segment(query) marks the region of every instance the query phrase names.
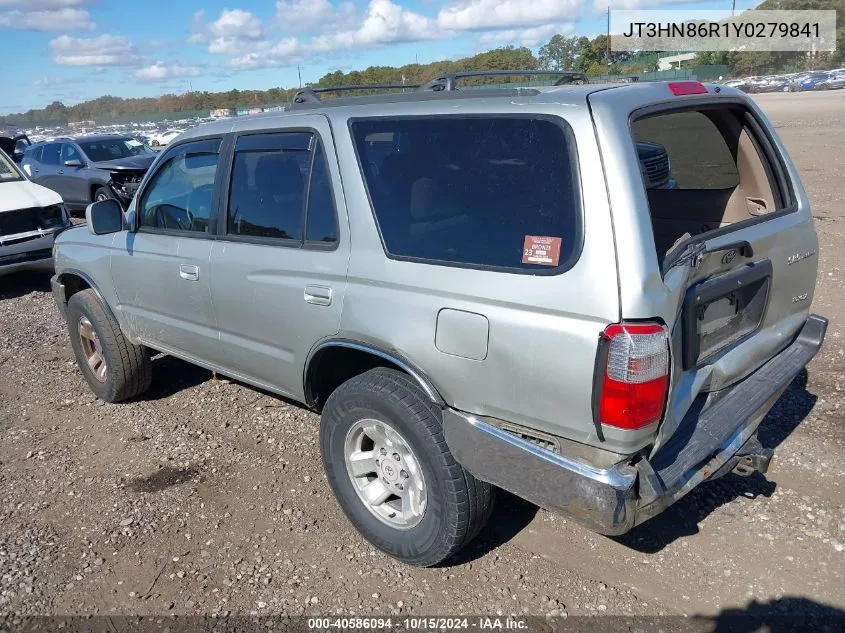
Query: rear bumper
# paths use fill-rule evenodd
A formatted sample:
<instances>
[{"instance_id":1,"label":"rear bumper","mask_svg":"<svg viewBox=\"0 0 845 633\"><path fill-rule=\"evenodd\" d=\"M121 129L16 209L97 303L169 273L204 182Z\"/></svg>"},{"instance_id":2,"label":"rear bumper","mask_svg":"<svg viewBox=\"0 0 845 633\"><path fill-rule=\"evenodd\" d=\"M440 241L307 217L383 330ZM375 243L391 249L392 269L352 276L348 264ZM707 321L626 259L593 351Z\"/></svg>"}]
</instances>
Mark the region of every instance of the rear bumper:
<instances>
[{"instance_id":1,"label":"rear bumper","mask_svg":"<svg viewBox=\"0 0 845 633\"><path fill-rule=\"evenodd\" d=\"M650 459L627 460L605 469L574 460L537 446L474 416L450 409L444 411L444 427L447 443L455 458L476 477L509 491L538 505L563 514L594 531L610 535L621 534L665 509L702 482L730 471L740 457L747 454L749 463L769 462L759 452L756 434L759 424L783 392L819 350L826 332L827 319L811 315L792 344L743 381L711 396L702 407L694 407L682 422L673 438Z\"/></svg>"}]
</instances>

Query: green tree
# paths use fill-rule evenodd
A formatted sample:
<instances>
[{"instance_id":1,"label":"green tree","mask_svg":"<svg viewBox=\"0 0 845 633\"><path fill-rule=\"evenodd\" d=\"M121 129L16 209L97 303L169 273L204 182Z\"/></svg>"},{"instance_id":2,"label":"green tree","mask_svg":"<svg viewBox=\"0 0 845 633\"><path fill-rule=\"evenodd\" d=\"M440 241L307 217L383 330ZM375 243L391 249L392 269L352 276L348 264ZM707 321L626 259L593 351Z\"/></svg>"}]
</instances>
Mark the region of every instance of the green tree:
<instances>
[{"instance_id":1,"label":"green tree","mask_svg":"<svg viewBox=\"0 0 845 633\"><path fill-rule=\"evenodd\" d=\"M553 36L548 43L544 44L539 50L538 64L541 69L558 71L563 70L570 70L575 68L576 61L582 53L586 42L589 42L585 38L574 36L567 37L559 34Z\"/></svg>"}]
</instances>

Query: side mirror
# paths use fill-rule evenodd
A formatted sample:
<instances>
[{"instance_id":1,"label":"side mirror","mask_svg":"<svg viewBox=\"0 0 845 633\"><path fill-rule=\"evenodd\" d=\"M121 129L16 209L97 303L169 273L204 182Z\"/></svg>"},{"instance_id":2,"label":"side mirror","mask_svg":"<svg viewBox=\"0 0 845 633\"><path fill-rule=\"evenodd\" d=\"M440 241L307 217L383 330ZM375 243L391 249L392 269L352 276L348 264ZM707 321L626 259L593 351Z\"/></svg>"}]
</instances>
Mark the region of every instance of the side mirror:
<instances>
[{"instance_id":1,"label":"side mirror","mask_svg":"<svg viewBox=\"0 0 845 633\"><path fill-rule=\"evenodd\" d=\"M91 203L86 209L86 215L87 225L90 232L95 235L111 234L123 230L124 226L124 217L123 210L119 202L113 199L109 199Z\"/></svg>"},{"instance_id":2,"label":"side mirror","mask_svg":"<svg viewBox=\"0 0 845 633\"><path fill-rule=\"evenodd\" d=\"M76 168L83 167L83 163L80 160L76 159L65 160L64 165L67 167L71 167Z\"/></svg>"}]
</instances>

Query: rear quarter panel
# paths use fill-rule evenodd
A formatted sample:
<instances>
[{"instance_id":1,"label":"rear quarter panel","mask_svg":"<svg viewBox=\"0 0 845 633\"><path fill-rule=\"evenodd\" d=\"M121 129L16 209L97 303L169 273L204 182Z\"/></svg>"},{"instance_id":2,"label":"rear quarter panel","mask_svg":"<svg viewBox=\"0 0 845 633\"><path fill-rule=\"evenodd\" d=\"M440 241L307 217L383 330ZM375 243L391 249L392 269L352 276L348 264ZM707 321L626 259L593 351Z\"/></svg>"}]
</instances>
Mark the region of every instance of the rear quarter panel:
<instances>
[{"instance_id":1,"label":"rear quarter panel","mask_svg":"<svg viewBox=\"0 0 845 633\"><path fill-rule=\"evenodd\" d=\"M598 336L619 314L616 262L606 190L591 119L586 107L534 104L504 103L480 112L540 113L563 117L574 131L579 159L583 209L583 249L573 268L556 276L538 276L488 271L393 260L386 256L359 168L346 117L331 113L343 178L353 245L340 336L399 353L428 375L448 405L463 411L508 421L582 442L597 442L590 403ZM456 327L481 327L487 319L487 357L471 359L442 352L436 343L437 317L445 308L484 316L468 318L451 313ZM455 113L454 105L428 106L421 113ZM474 330L466 333L475 349L484 334ZM468 101L461 104L461 113L476 112ZM414 106L407 104L401 115L414 114Z\"/></svg>"}]
</instances>

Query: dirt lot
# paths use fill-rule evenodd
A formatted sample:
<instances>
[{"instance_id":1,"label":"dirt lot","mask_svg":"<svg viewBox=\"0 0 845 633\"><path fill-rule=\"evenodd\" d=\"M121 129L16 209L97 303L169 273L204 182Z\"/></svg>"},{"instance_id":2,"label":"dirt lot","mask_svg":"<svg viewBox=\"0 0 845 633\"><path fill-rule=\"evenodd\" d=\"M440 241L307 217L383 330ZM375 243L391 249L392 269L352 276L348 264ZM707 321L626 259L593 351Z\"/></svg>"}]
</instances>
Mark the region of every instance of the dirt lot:
<instances>
[{"instance_id":1,"label":"dirt lot","mask_svg":"<svg viewBox=\"0 0 845 633\"><path fill-rule=\"evenodd\" d=\"M780 94L759 96L801 171L814 208L821 244L821 270L814 310L832 319L825 349L776 406L762 427L761 440L777 447L777 460L769 479L730 477L701 487L661 516L617 541L599 536L504 494L487 529L460 559L441 569L407 568L372 550L351 527L332 498L319 464L317 415L248 387L213 380L208 372L164 356L154 360L154 388L140 401L114 406L94 401L74 363L64 327L52 301L47 277L26 275L0 280L0 613L43 614L409 613L654 614L710 614L762 604L791 614L845 607L845 352L845 91L827 94Z\"/></svg>"}]
</instances>

